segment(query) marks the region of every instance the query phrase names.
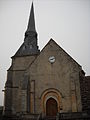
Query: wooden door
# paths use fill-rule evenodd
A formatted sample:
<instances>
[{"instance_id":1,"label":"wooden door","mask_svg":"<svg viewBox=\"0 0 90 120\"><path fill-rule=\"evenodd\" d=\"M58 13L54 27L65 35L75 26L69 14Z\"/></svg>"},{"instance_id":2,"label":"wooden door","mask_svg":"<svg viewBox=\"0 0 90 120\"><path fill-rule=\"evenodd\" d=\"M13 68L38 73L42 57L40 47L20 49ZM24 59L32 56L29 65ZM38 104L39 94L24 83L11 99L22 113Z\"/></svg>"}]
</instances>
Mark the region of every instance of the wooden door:
<instances>
[{"instance_id":1,"label":"wooden door","mask_svg":"<svg viewBox=\"0 0 90 120\"><path fill-rule=\"evenodd\" d=\"M49 116L56 116L56 115L58 111L57 101L55 99L51 98L47 100L46 105L46 115Z\"/></svg>"}]
</instances>

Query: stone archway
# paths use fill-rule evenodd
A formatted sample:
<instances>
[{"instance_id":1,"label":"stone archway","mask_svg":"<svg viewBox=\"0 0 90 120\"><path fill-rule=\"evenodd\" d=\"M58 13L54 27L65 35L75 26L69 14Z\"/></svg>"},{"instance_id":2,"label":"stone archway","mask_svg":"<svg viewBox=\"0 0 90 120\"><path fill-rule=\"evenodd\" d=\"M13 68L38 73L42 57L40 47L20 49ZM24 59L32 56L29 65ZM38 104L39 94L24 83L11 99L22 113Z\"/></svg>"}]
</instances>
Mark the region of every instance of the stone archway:
<instances>
[{"instance_id":1,"label":"stone archway","mask_svg":"<svg viewBox=\"0 0 90 120\"><path fill-rule=\"evenodd\" d=\"M58 104L56 100L52 98L49 98L46 102L46 115L49 116L56 116L58 111Z\"/></svg>"},{"instance_id":2,"label":"stone archway","mask_svg":"<svg viewBox=\"0 0 90 120\"><path fill-rule=\"evenodd\" d=\"M42 106L42 113L44 113L45 115L48 115L49 113L46 112L51 110L49 109L50 107L47 104L51 105L54 104L54 106L53 107L55 108L55 111L52 111L55 112L55 113L52 114L51 116L54 116L53 114L56 114L56 112L60 112L60 108L62 108L62 98L60 92L57 90L52 88L51 89L48 89L43 92L41 96L41 106ZM55 105L56 105L56 108L55 108ZM55 111L57 111L55 112ZM50 114L51 114L51 113Z\"/></svg>"}]
</instances>

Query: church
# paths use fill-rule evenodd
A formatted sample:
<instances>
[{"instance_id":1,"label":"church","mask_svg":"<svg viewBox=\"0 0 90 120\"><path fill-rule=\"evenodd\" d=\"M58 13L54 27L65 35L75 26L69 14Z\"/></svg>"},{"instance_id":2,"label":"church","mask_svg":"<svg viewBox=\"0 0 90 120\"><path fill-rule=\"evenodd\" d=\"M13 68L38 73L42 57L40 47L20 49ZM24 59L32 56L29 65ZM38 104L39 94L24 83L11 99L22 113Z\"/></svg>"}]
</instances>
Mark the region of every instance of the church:
<instances>
[{"instance_id":1,"label":"church","mask_svg":"<svg viewBox=\"0 0 90 120\"><path fill-rule=\"evenodd\" d=\"M84 87L81 87L85 85L85 73L80 65L67 53L51 38L49 41L41 51L39 49L37 37L38 34L37 34L35 26L34 11L33 3L32 2L31 8L30 15L26 32L25 31L25 35L24 42L23 43L15 54L12 58L12 62L10 67L7 72L7 80L5 84L4 103L4 115L22 115L25 117L29 116L30 117L35 117L36 115L37 119L39 115L42 114L42 116L57 116L57 113L79 113L83 111L83 110L87 110L88 106L88 105L85 104L85 100L86 100L84 96L83 91L85 92ZM90 106L90 101L88 102L89 106ZM87 78L90 80L90 77ZM83 83L81 82L84 81Z\"/></svg>"}]
</instances>

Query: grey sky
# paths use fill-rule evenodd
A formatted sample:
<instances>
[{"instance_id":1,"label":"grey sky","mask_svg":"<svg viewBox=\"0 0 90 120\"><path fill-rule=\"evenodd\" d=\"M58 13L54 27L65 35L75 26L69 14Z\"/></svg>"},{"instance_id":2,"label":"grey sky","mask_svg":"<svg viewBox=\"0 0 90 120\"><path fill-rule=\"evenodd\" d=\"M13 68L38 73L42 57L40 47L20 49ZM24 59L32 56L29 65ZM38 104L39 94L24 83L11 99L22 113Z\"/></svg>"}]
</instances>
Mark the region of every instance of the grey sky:
<instances>
[{"instance_id":1,"label":"grey sky","mask_svg":"<svg viewBox=\"0 0 90 120\"><path fill-rule=\"evenodd\" d=\"M38 35L38 42L40 50L41 50L48 41L52 38L71 56L81 65L83 69L86 73L86 75L90 75L90 56L89 52L90 44L90 0L34 0L34 8L35 16L36 28ZM2 89L4 89L4 87L6 79L6 74L7 70L10 66L11 61L10 57L13 56L22 43L24 39L24 34L26 30L28 22L31 5L32 0L0 0L0 105L3 105L3 96Z\"/></svg>"}]
</instances>

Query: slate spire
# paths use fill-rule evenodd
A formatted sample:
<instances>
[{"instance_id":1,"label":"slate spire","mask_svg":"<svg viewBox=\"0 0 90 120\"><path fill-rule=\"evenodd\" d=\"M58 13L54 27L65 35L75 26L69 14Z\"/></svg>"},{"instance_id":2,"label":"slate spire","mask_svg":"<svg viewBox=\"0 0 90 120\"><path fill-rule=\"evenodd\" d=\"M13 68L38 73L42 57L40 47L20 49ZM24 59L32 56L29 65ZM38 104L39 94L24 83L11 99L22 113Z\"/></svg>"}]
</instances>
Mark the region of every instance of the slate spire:
<instances>
[{"instance_id":1,"label":"slate spire","mask_svg":"<svg viewBox=\"0 0 90 120\"><path fill-rule=\"evenodd\" d=\"M36 32L35 25L34 12L33 1L31 7L30 15L28 23L27 31L31 31Z\"/></svg>"},{"instance_id":2,"label":"slate spire","mask_svg":"<svg viewBox=\"0 0 90 120\"><path fill-rule=\"evenodd\" d=\"M26 29L25 35L24 42L16 53L15 56L21 56L32 55L39 54L40 50L38 49L37 40L37 33L35 27L34 11L34 9L33 2L32 2L30 14L28 23L27 30Z\"/></svg>"}]
</instances>

